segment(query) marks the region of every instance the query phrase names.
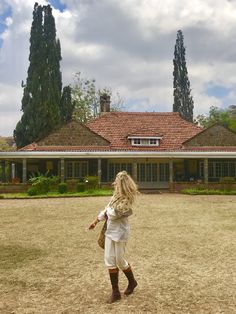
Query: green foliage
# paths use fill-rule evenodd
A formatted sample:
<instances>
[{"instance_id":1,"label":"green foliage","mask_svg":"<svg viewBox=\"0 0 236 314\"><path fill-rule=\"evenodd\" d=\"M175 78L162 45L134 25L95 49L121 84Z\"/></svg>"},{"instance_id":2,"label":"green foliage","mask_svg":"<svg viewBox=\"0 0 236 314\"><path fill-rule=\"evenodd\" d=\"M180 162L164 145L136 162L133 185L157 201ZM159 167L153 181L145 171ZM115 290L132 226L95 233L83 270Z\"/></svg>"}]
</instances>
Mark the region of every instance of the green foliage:
<instances>
[{"instance_id":1,"label":"green foliage","mask_svg":"<svg viewBox=\"0 0 236 314\"><path fill-rule=\"evenodd\" d=\"M123 107L124 100L117 91L116 96L112 98L112 96L112 92L110 88L97 89L95 83L95 79L91 79L83 78L80 71L74 75L74 85L72 86L71 93L74 111L73 112L73 118L81 123L85 123L94 118L98 117L100 114L100 96L105 94L111 97L112 99L112 102L110 110L113 111L121 111Z\"/></svg>"},{"instance_id":2,"label":"green foliage","mask_svg":"<svg viewBox=\"0 0 236 314\"><path fill-rule=\"evenodd\" d=\"M173 74L174 78L173 82L174 92L174 97L173 112L179 112L182 118L188 121L193 122L193 110L194 104L193 99L191 95L190 83L188 78L188 74L185 57L184 37L181 30L177 31L177 36L173 60L174 68Z\"/></svg>"},{"instance_id":3,"label":"green foliage","mask_svg":"<svg viewBox=\"0 0 236 314\"><path fill-rule=\"evenodd\" d=\"M79 72L75 74L75 84L72 88L72 98L75 106L74 109L73 116L76 120L80 122L85 123L90 120L94 117L97 116L97 101L95 84L95 80L93 79L85 79L81 77L81 73Z\"/></svg>"},{"instance_id":4,"label":"green foliage","mask_svg":"<svg viewBox=\"0 0 236 314\"><path fill-rule=\"evenodd\" d=\"M205 128L209 127L217 122L221 124L235 132L236 132L236 109L233 107L236 107L236 106L229 106L229 107L225 109L221 109L215 106L211 106L209 112L208 116L203 114L197 116L195 120L195 123L197 123L201 126Z\"/></svg>"},{"instance_id":5,"label":"green foliage","mask_svg":"<svg viewBox=\"0 0 236 314\"><path fill-rule=\"evenodd\" d=\"M55 192L50 192L46 194L30 196L26 193L8 193L0 194L1 196L0 198L9 199L28 199L36 197L39 198L51 198L70 197L80 197L99 196L109 196L113 194L113 190L107 189L97 189L95 190L89 190L82 192L73 192L59 193L59 191Z\"/></svg>"},{"instance_id":6,"label":"green foliage","mask_svg":"<svg viewBox=\"0 0 236 314\"><path fill-rule=\"evenodd\" d=\"M220 178L220 183L227 184L231 184L235 183L235 178L233 177L224 177Z\"/></svg>"},{"instance_id":7,"label":"green foliage","mask_svg":"<svg viewBox=\"0 0 236 314\"><path fill-rule=\"evenodd\" d=\"M0 136L0 151L14 151L15 149L13 146L9 145L9 144L7 140L7 138L4 138Z\"/></svg>"},{"instance_id":8,"label":"green foliage","mask_svg":"<svg viewBox=\"0 0 236 314\"><path fill-rule=\"evenodd\" d=\"M60 183L58 186L58 192L61 194L67 193L68 189L67 183Z\"/></svg>"},{"instance_id":9,"label":"green foliage","mask_svg":"<svg viewBox=\"0 0 236 314\"><path fill-rule=\"evenodd\" d=\"M50 183L51 179L52 178L48 177L48 172L44 173L46 174L41 174L38 172L35 176L34 174L30 177L29 181L32 185L32 187L33 187L37 190L37 194L47 194L49 191Z\"/></svg>"},{"instance_id":10,"label":"green foliage","mask_svg":"<svg viewBox=\"0 0 236 314\"><path fill-rule=\"evenodd\" d=\"M38 194L38 191L36 187L34 186L30 187L27 191L27 194L30 196L34 196Z\"/></svg>"},{"instance_id":11,"label":"green foliage","mask_svg":"<svg viewBox=\"0 0 236 314\"><path fill-rule=\"evenodd\" d=\"M86 178L85 176L85 181L86 189L97 189L98 187L98 176L87 176Z\"/></svg>"},{"instance_id":12,"label":"green foliage","mask_svg":"<svg viewBox=\"0 0 236 314\"><path fill-rule=\"evenodd\" d=\"M79 182L78 184L77 182L77 192L84 192L85 190L85 183L83 183Z\"/></svg>"},{"instance_id":13,"label":"green foliage","mask_svg":"<svg viewBox=\"0 0 236 314\"><path fill-rule=\"evenodd\" d=\"M180 192L184 194L195 195L236 195L236 190L226 190L208 189L197 189L191 188L193 189L185 189Z\"/></svg>"},{"instance_id":14,"label":"green foliage","mask_svg":"<svg viewBox=\"0 0 236 314\"><path fill-rule=\"evenodd\" d=\"M77 188L77 187L78 180L77 179L70 179L66 181L68 187L68 191L71 192L76 192Z\"/></svg>"},{"instance_id":15,"label":"green foliage","mask_svg":"<svg viewBox=\"0 0 236 314\"><path fill-rule=\"evenodd\" d=\"M69 86L65 86L63 89L62 95L60 103L60 109L62 121L64 123L68 122L71 120L74 108L74 103L72 100L71 91L71 87Z\"/></svg>"}]
</instances>

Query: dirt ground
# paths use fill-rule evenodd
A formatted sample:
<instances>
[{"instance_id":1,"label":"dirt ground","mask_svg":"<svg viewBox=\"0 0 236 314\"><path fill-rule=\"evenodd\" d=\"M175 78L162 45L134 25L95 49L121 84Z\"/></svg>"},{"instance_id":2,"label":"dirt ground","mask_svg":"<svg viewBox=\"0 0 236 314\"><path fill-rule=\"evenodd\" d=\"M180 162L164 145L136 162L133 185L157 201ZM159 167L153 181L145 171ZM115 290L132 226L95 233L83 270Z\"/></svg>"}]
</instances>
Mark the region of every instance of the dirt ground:
<instances>
[{"instance_id":1,"label":"dirt ground","mask_svg":"<svg viewBox=\"0 0 236 314\"><path fill-rule=\"evenodd\" d=\"M86 228L100 210L104 208L109 199L108 197L28 200L0 200L0 313L18 314L33 313L55 314L94 313L143 313L212 314L223 313L232 314L236 313L236 196L191 196L175 194L160 194L156 195L139 195L133 217L130 218L131 234L127 247L126 256L133 268L138 284L134 294L112 305L106 303L111 290L107 271L103 261L103 250L99 248L96 241L102 225L98 225L95 231L87 231ZM126 279L121 271L120 276L120 287L122 292L126 287Z\"/></svg>"}]
</instances>

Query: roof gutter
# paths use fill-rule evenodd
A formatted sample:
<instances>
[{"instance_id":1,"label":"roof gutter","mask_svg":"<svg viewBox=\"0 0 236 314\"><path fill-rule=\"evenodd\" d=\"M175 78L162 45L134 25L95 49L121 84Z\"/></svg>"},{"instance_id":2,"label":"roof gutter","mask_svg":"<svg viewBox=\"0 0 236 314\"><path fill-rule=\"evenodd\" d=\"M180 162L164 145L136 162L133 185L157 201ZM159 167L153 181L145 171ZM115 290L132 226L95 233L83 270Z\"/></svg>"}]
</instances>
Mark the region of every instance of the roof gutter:
<instances>
[{"instance_id":1,"label":"roof gutter","mask_svg":"<svg viewBox=\"0 0 236 314\"><path fill-rule=\"evenodd\" d=\"M18 151L16 152L0 152L0 159L35 159L41 158L42 159L46 159L50 158L51 159L66 158L70 159L75 158L135 158L133 157L142 158L171 158L175 159L180 158L220 158L224 159L229 158L236 158L236 152L163 152L127 151L98 152L50 152L30 151L26 152Z\"/></svg>"}]
</instances>

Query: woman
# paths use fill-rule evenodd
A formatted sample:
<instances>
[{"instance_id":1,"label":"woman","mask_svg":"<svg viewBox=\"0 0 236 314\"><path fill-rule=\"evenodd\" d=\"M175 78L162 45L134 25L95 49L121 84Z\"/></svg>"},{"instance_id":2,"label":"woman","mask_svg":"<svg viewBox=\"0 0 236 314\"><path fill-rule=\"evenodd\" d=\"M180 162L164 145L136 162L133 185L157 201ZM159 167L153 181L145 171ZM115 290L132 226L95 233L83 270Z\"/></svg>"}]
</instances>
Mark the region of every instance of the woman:
<instances>
[{"instance_id":1,"label":"woman","mask_svg":"<svg viewBox=\"0 0 236 314\"><path fill-rule=\"evenodd\" d=\"M137 282L134 278L134 276L130 266L124 257L125 247L128 240L130 229L128 218L132 213L132 209L135 198L138 192L137 187L135 183L125 170L118 173L114 182L114 192L111 200L104 210L100 212L96 219L89 227L89 229L94 229L98 222L107 219L107 228L105 236L105 264L107 267L109 272L112 289L112 294L110 300L110 304L122 298L119 289L118 282L119 268L123 271L128 280L128 286L124 293L126 295L132 294L134 289L137 285Z\"/></svg>"}]
</instances>

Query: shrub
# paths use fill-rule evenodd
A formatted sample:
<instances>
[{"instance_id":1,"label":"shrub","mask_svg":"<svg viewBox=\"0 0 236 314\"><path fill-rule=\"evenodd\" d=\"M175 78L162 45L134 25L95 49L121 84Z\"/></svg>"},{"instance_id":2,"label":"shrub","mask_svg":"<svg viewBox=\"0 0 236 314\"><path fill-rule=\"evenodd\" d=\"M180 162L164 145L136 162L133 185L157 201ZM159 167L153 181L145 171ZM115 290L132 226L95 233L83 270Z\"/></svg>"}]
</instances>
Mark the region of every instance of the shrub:
<instances>
[{"instance_id":1,"label":"shrub","mask_svg":"<svg viewBox=\"0 0 236 314\"><path fill-rule=\"evenodd\" d=\"M206 190L192 189L185 189L180 192L184 194L195 195L236 195L236 191L234 190L229 191L227 190L205 189Z\"/></svg>"},{"instance_id":2,"label":"shrub","mask_svg":"<svg viewBox=\"0 0 236 314\"><path fill-rule=\"evenodd\" d=\"M235 181L234 177L224 177L220 178L220 183L226 184L230 184L235 183Z\"/></svg>"},{"instance_id":3,"label":"shrub","mask_svg":"<svg viewBox=\"0 0 236 314\"><path fill-rule=\"evenodd\" d=\"M68 187L68 191L72 192L76 192L77 188L77 186L78 180L75 179L71 179L66 181Z\"/></svg>"},{"instance_id":4,"label":"shrub","mask_svg":"<svg viewBox=\"0 0 236 314\"><path fill-rule=\"evenodd\" d=\"M60 183L58 186L58 192L61 194L63 194L67 192L68 190L68 188L67 183Z\"/></svg>"},{"instance_id":5,"label":"shrub","mask_svg":"<svg viewBox=\"0 0 236 314\"><path fill-rule=\"evenodd\" d=\"M35 187L37 191L37 194L47 194L49 190L50 180L49 176L48 178L47 176L48 172L44 173L46 174L40 174L38 171L37 175L32 175L29 181L32 185L32 187Z\"/></svg>"},{"instance_id":6,"label":"shrub","mask_svg":"<svg viewBox=\"0 0 236 314\"><path fill-rule=\"evenodd\" d=\"M235 181L234 177L222 177L221 179L220 177L220 182L222 185L225 191L226 190L230 191L232 190L232 186L235 182Z\"/></svg>"},{"instance_id":7,"label":"shrub","mask_svg":"<svg viewBox=\"0 0 236 314\"><path fill-rule=\"evenodd\" d=\"M37 192L37 188L33 186L31 187L27 190L27 194L30 196L34 196L38 194Z\"/></svg>"},{"instance_id":8,"label":"shrub","mask_svg":"<svg viewBox=\"0 0 236 314\"><path fill-rule=\"evenodd\" d=\"M77 192L84 192L85 190L85 183L79 183L81 182L77 183Z\"/></svg>"},{"instance_id":9,"label":"shrub","mask_svg":"<svg viewBox=\"0 0 236 314\"><path fill-rule=\"evenodd\" d=\"M87 176L86 178L85 176L85 180L86 188L89 189L97 189L98 187L98 176Z\"/></svg>"},{"instance_id":10,"label":"shrub","mask_svg":"<svg viewBox=\"0 0 236 314\"><path fill-rule=\"evenodd\" d=\"M52 191L57 191L58 189L59 180L60 180L58 176L51 176L49 179L49 190Z\"/></svg>"}]
</instances>

